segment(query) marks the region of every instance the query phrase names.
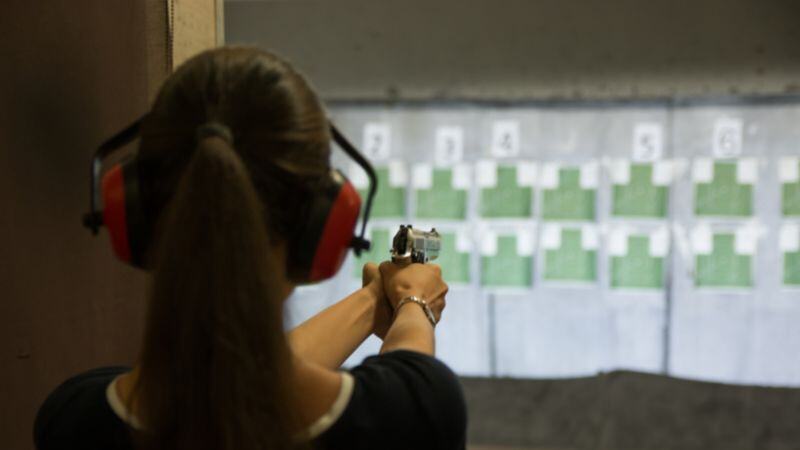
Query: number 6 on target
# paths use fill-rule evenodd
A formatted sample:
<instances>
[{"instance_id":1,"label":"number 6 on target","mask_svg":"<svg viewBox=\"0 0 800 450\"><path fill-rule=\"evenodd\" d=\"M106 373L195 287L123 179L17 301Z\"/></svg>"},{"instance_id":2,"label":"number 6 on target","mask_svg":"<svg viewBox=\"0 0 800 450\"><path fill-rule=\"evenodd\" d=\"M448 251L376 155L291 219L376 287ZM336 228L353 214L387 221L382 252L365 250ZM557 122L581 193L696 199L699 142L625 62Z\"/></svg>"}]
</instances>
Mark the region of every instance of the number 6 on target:
<instances>
[{"instance_id":1,"label":"number 6 on target","mask_svg":"<svg viewBox=\"0 0 800 450\"><path fill-rule=\"evenodd\" d=\"M712 152L714 157L719 158L730 158L738 156L742 150L742 144L743 120L736 118L723 117L716 120L714 124L714 130L712 146Z\"/></svg>"}]
</instances>

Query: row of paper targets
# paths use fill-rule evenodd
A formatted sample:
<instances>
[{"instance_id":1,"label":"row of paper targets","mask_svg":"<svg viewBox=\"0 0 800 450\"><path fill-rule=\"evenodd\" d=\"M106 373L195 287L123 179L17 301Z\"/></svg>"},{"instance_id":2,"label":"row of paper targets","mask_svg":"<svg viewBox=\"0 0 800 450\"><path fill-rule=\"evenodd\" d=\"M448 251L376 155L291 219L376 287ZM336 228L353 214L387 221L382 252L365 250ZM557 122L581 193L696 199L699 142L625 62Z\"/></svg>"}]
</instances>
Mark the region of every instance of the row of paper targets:
<instances>
[{"instance_id":1,"label":"row of paper targets","mask_svg":"<svg viewBox=\"0 0 800 450\"><path fill-rule=\"evenodd\" d=\"M596 193L601 172L605 169L611 182L611 216L645 218L667 218L669 186L675 178L684 174L691 164L691 175L694 185L694 214L701 217L749 217L753 215L753 190L766 161L756 158L744 158L733 160L716 160L708 158L697 158L692 160L662 160L646 163L633 163L627 160L592 161L578 165L525 161L503 162L488 160L444 166L424 163L413 164L410 168L402 161L393 160L377 168L379 188L372 214L379 218L398 218L410 216L415 218L465 220L468 215L468 196L473 183L478 189L478 216L484 218L530 218L534 216L534 190L537 186L542 192L541 217L545 220L594 221L596 217ZM800 162L796 156L779 159L775 175L781 184L781 209L784 216L800 216ZM349 173L357 188L363 190L367 185L366 177L359 167ZM406 197L409 184L412 191L412 214L406 212Z\"/></svg>"},{"instance_id":2,"label":"row of paper targets","mask_svg":"<svg viewBox=\"0 0 800 450\"><path fill-rule=\"evenodd\" d=\"M746 289L754 286L754 262L759 246L777 245L783 260L782 284L789 287L800 287L800 224L788 223L782 225L777 239L765 239L767 231L751 223L732 227L701 223L687 232L671 230L665 225L646 229L623 225L603 228L593 224L573 225L546 223L539 227L531 226L503 229L458 227L441 232L443 241L439 258L436 263L441 265L445 279L452 284L470 284L475 282L484 287L524 288L533 286L535 269L539 271L541 283L594 285L599 282L598 263L600 246L604 244L608 262L608 285L614 289L661 289L664 285L664 274L672 242L684 243L694 266L694 285L699 288L731 288ZM393 229L373 225L369 232L373 248L356 260L353 275L360 278L361 266L368 261L377 262L386 260ZM472 272L472 253L480 254L478 271ZM540 253L539 267L535 267L537 249ZM479 280L472 280L472 274L478 272Z\"/></svg>"}]
</instances>

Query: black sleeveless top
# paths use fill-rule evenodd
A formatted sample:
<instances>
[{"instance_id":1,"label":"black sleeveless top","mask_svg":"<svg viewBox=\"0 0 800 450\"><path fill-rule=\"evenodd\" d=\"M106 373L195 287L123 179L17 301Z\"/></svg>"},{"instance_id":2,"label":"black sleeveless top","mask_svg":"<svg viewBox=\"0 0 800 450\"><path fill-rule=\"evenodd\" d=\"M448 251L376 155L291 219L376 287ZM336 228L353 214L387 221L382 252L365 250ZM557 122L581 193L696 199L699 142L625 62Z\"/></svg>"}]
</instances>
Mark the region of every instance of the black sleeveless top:
<instances>
[{"instance_id":1,"label":"black sleeveless top","mask_svg":"<svg viewBox=\"0 0 800 450\"><path fill-rule=\"evenodd\" d=\"M466 433L466 408L459 380L446 365L433 357L412 351L398 350L366 358L362 364L350 370L354 383L349 402L334 423L314 439L314 448L322 450L358 450L465 449ZM39 410L34 425L34 440L38 450L82 449L87 450L133 450L130 428L113 410L106 397L106 389L116 377L130 369L126 367L106 367L85 372L67 380L51 393Z\"/></svg>"}]
</instances>

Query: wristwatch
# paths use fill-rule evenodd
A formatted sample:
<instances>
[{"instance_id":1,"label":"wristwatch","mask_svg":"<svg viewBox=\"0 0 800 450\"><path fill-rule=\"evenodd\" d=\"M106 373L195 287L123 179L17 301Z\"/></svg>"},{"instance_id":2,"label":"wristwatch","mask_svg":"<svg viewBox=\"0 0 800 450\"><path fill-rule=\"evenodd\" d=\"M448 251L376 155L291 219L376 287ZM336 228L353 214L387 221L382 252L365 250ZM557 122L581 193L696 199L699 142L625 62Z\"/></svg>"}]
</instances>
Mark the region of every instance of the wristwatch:
<instances>
[{"instance_id":1,"label":"wristwatch","mask_svg":"<svg viewBox=\"0 0 800 450\"><path fill-rule=\"evenodd\" d=\"M402 306L408 303L415 303L421 306L432 326L435 327L437 323L434 315L431 309L428 305L426 301L416 296L408 296L399 301L395 309L395 317L397 313Z\"/></svg>"}]
</instances>

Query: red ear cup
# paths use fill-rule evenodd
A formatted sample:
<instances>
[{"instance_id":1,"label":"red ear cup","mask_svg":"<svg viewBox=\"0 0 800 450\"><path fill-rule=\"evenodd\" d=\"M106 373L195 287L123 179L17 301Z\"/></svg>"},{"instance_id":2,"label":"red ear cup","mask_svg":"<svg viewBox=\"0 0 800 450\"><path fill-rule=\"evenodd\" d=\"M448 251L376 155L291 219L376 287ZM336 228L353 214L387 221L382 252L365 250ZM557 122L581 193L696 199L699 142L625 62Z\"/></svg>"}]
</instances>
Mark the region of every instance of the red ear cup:
<instances>
[{"instance_id":1,"label":"red ear cup","mask_svg":"<svg viewBox=\"0 0 800 450\"><path fill-rule=\"evenodd\" d=\"M295 282L318 282L334 276L341 267L354 236L354 230L359 216L361 201L357 191L340 171L334 169L331 173L330 183L312 201L304 224L300 227L302 231L294 238L290 258L290 275Z\"/></svg>"},{"instance_id":2,"label":"red ear cup","mask_svg":"<svg viewBox=\"0 0 800 450\"><path fill-rule=\"evenodd\" d=\"M361 200L357 192L350 182L345 180L332 206L324 228L311 266L310 281L317 281L329 278L336 274L344 261L353 238L355 226L359 215Z\"/></svg>"},{"instance_id":3,"label":"red ear cup","mask_svg":"<svg viewBox=\"0 0 800 450\"><path fill-rule=\"evenodd\" d=\"M135 157L115 165L103 176L101 187L103 203L103 221L109 232L114 253L120 260L138 267L143 267L143 257L147 242L148 231L144 217L140 196L138 173Z\"/></svg>"},{"instance_id":4,"label":"red ear cup","mask_svg":"<svg viewBox=\"0 0 800 450\"><path fill-rule=\"evenodd\" d=\"M126 202L122 166L119 163L110 169L102 178L103 217L103 221L109 233L113 250L117 257L124 262L130 262L131 258L131 252L128 237L126 211L125 204Z\"/></svg>"}]
</instances>

